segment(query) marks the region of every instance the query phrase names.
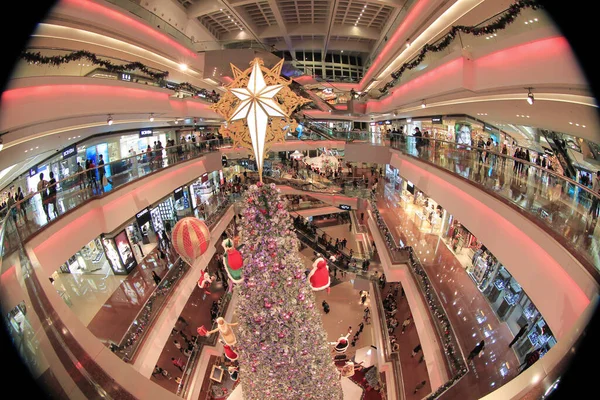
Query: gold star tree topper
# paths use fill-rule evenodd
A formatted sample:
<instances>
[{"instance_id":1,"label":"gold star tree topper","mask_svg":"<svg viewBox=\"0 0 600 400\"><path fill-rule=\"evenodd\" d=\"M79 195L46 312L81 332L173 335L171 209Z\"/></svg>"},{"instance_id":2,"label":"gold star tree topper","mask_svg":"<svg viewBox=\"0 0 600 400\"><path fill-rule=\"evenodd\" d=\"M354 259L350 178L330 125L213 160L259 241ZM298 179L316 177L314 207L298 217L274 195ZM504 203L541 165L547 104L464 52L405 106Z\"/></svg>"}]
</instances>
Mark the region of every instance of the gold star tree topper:
<instances>
[{"instance_id":1,"label":"gold star tree topper","mask_svg":"<svg viewBox=\"0 0 600 400\"><path fill-rule=\"evenodd\" d=\"M283 141L286 133L295 131L298 123L289 116L297 107L310 101L297 95L288 87L291 82L280 75L283 64L283 59L271 69L265 68L262 59L255 58L251 63L249 68L243 71L231 64L234 77L233 82L226 86L227 92L212 108L226 119L228 125L220 127L220 133L232 138L235 147L242 147L248 149L255 158L259 172L260 178L262 182L263 161L273 143Z\"/></svg>"}]
</instances>

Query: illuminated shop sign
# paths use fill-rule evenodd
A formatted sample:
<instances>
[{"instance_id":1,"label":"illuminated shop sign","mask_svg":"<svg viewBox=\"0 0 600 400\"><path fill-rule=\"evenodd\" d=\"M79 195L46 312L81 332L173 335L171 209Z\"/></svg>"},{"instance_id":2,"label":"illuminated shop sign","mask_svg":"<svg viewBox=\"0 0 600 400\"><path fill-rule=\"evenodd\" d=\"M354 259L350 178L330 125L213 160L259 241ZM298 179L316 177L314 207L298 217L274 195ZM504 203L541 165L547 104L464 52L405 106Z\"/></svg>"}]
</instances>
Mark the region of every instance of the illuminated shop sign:
<instances>
[{"instance_id":1,"label":"illuminated shop sign","mask_svg":"<svg viewBox=\"0 0 600 400\"><path fill-rule=\"evenodd\" d=\"M139 131L139 137L141 138L145 137L149 137L153 136L153 130L151 129L144 129Z\"/></svg>"},{"instance_id":2,"label":"illuminated shop sign","mask_svg":"<svg viewBox=\"0 0 600 400\"><path fill-rule=\"evenodd\" d=\"M63 150L62 153L62 158L65 159L69 158L77 154L77 152L76 145L71 145Z\"/></svg>"},{"instance_id":3,"label":"illuminated shop sign","mask_svg":"<svg viewBox=\"0 0 600 400\"><path fill-rule=\"evenodd\" d=\"M136 220L140 228L147 223L149 223L151 218L148 208L143 209L143 210L136 214Z\"/></svg>"},{"instance_id":4,"label":"illuminated shop sign","mask_svg":"<svg viewBox=\"0 0 600 400\"><path fill-rule=\"evenodd\" d=\"M433 124L442 124L442 116L435 116L431 118L432 125Z\"/></svg>"},{"instance_id":5,"label":"illuminated shop sign","mask_svg":"<svg viewBox=\"0 0 600 400\"><path fill-rule=\"evenodd\" d=\"M342 210L348 211L351 210L351 206L350 205L340 204L338 207Z\"/></svg>"},{"instance_id":6,"label":"illuminated shop sign","mask_svg":"<svg viewBox=\"0 0 600 400\"><path fill-rule=\"evenodd\" d=\"M183 197L183 187L178 187L180 188L175 189L174 193L173 191L174 197L175 202Z\"/></svg>"},{"instance_id":7,"label":"illuminated shop sign","mask_svg":"<svg viewBox=\"0 0 600 400\"><path fill-rule=\"evenodd\" d=\"M132 77L131 79L131 74L125 73L121 73L120 75L120 79L124 81L131 81Z\"/></svg>"}]
</instances>

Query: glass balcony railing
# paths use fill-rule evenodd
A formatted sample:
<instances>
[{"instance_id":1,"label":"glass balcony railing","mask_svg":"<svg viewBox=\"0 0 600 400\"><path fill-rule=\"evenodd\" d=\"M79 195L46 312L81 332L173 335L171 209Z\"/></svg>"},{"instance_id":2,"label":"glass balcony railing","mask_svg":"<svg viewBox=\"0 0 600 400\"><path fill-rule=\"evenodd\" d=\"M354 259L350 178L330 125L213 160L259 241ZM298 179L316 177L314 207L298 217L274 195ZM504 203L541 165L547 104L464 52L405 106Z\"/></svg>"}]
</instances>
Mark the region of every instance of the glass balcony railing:
<instances>
[{"instance_id":1,"label":"glass balcony railing","mask_svg":"<svg viewBox=\"0 0 600 400\"><path fill-rule=\"evenodd\" d=\"M93 63L86 59L68 62L60 65L30 63L20 58L13 71L12 79L46 76L73 76L99 79L120 80L146 86L159 87L174 90L177 84L166 79L156 79L151 75L165 72L148 66L148 74L135 69L126 70L122 72L114 72ZM192 97L209 102L216 102L219 98L218 94L213 95L211 90L191 85L178 91L185 97ZM64 56L72 53L73 49L57 48L30 47L25 50L31 53L38 53L44 57ZM99 58L116 66L124 66L131 63L131 61L99 54L94 54ZM126 79L121 75L127 75Z\"/></svg>"},{"instance_id":2,"label":"glass balcony railing","mask_svg":"<svg viewBox=\"0 0 600 400\"><path fill-rule=\"evenodd\" d=\"M459 176L482 187L486 191L523 210L529 217L551 232L556 239L585 265L589 265L590 273L596 277L600 268L600 243L598 231L598 206L600 202L600 194L595 193L589 188L552 170L528 161L474 146L459 145L453 142L430 139L422 139L423 145L418 146L414 137L396 136L392 138L391 147L413 157L425 161Z\"/></svg>"},{"instance_id":3,"label":"glass balcony railing","mask_svg":"<svg viewBox=\"0 0 600 400\"><path fill-rule=\"evenodd\" d=\"M191 267L179 257L163 278L137 315L131 324L118 345L111 346L111 350L126 362L133 362L139 348L144 341L145 336L152 328L156 319L161 313L178 284L187 273ZM205 222L211 230L221 219L232 203L230 197L219 197L216 208Z\"/></svg>"},{"instance_id":4,"label":"glass balcony railing","mask_svg":"<svg viewBox=\"0 0 600 400\"><path fill-rule=\"evenodd\" d=\"M218 150L223 142L218 139L198 142L195 146L190 143L185 146L174 146L148 151L142 154L124 158L78 172L53 184L49 184L49 176L43 176L47 188L29 194L21 201L10 205L0 213L0 217L6 216L5 234L3 238L1 254L6 255L17 249L20 243L24 243L30 238L62 215L96 198L100 197L133 181L172 166L204 155Z\"/></svg>"}]
</instances>

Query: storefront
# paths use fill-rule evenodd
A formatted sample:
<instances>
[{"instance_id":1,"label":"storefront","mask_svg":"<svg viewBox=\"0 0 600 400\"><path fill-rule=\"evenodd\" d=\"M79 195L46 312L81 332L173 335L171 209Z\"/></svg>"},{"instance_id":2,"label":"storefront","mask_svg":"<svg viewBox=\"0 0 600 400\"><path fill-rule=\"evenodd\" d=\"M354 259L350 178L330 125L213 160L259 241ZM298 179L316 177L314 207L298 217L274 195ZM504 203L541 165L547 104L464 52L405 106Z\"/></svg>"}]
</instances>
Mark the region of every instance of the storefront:
<instances>
[{"instance_id":1,"label":"storefront","mask_svg":"<svg viewBox=\"0 0 600 400\"><path fill-rule=\"evenodd\" d=\"M96 238L83 247L63 264L59 269L59 273L74 274L93 274L106 276L112 274L111 267L106 257L104 249L101 242L101 238Z\"/></svg>"},{"instance_id":2,"label":"storefront","mask_svg":"<svg viewBox=\"0 0 600 400\"><path fill-rule=\"evenodd\" d=\"M116 275L125 275L130 273L137 264L136 258L128 234L127 229L124 229L115 234L110 234L102 235L102 243L108 260L112 269ZM136 246L140 252L139 241Z\"/></svg>"},{"instance_id":3,"label":"storefront","mask_svg":"<svg viewBox=\"0 0 600 400\"><path fill-rule=\"evenodd\" d=\"M191 200L188 186L183 186L176 189L173 193L174 207L177 220L192 215L193 213Z\"/></svg>"},{"instance_id":4,"label":"storefront","mask_svg":"<svg viewBox=\"0 0 600 400\"><path fill-rule=\"evenodd\" d=\"M160 141L163 147L166 147L167 139L170 139L169 132L165 131L155 131L152 129L143 129L133 134L126 135L122 135L119 140L120 158L125 158L130 156L130 150L133 150L137 154L145 153L148 147L154 148L154 144L156 141Z\"/></svg>"},{"instance_id":5,"label":"storefront","mask_svg":"<svg viewBox=\"0 0 600 400\"><path fill-rule=\"evenodd\" d=\"M512 333L515 334L527 323L527 333L515 344L514 348L519 358L523 359L526 354L535 349L539 349L541 357L552 347L556 344L556 340L542 316L526 294L507 270L496 261L494 267L488 268L488 272L483 279L480 289L489 301L490 305L500 320L506 322Z\"/></svg>"},{"instance_id":6,"label":"storefront","mask_svg":"<svg viewBox=\"0 0 600 400\"><path fill-rule=\"evenodd\" d=\"M212 196L219 192L221 184L221 179L223 176L223 170L219 171L215 171L203 174L198 180L190 184L189 186L192 208L195 209L201 204L207 204Z\"/></svg>"},{"instance_id":7,"label":"storefront","mask_svg":"<svg viewBox=\"0 0 600 400\"><path fill-rule=\"evenodd\" d=\"M169 196L163 201L152 207L150 212L153 226L156 232L158 232L161 230L167 230L167 224L172 228L176 222L176 215L172 196Z\"/></svg>"},{"instance_id":8,"label":"storefront","mask_svg":"<svg viewBox=\"0 0 600 400\"><path fill-rule=\"evenodd\" d=\"M442 226L447 214L444 209L422 191L415 187L413 183L407 180L400 178L400 185L401 189L399 199L399 204L410 217L413 218L417 228L423 232L434 234L440 234L443 228Z\"/></svg>"}]
</instances>

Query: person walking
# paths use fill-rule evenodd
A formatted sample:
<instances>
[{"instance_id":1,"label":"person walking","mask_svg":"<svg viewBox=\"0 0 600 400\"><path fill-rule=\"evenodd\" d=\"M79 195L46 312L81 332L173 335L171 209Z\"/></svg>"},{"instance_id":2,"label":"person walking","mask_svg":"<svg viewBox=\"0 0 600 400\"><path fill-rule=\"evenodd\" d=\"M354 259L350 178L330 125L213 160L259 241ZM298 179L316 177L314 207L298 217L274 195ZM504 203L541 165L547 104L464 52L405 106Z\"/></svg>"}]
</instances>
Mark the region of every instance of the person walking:
<instances>
[{"instance_id":1,"label":"person walking","mask_svg":"<svg viewBox=\"0 0 600 400\"><path fill-rule=\"evenodd\" d=\"M526 332L529 325L526 323L518 332L511 342L510 343L508 347L511 348L525 333Z\"/></svg>"},{"instance_id":2,"label":"person walking","mask_svg":"<svg viewBox=\"0 0 600 400\"><path fill-rule=\"evenodd\" d=\"M323 299L322 306L325 313L326 314L328 314L330 311L330 307L328 303L324 300Z\"/></svg>"},{"instance_id":3,"label":"person walking","mask_svg":"<svg viewBox=\"0 0 600 400\"><path fill-rule=\"evenodd\" d=\"M171 359L173 365L180 369L180 371L184 372L183 371L182 366L183 368L183 363L181 359L175 359L173 356Z\"/></svg>"},{"instance_id":4,"label":"person walking","mask_svg":"<svg viewBox=\"0 0 600 400\"><path fill-rule=\"evenodd\" d=\"M177 340L174 340L173 342L176 348L181 351L182 346L181 345Z\"/></svg>"},{"instance_id":5,"label":"person walking","mask_svg":"<svg viewBox=\"0 0 600 400\"><path fill-rule=\"evenodd\" d=\"M598 211L600 191L600 171L597 171L596 176L593 180L592 191L597 195L592 197L592 203L588 214L592 215L592 218L595 219L598 217Z\"/></svg>"},{"instance_id":6,"label":"person walking","mask_svg":"<svg viewBox=\"0 0 600 400\"><path fill-rule=\"evenodd\" d=\"M44 178L44 174L40 172L39 179L40 179L37 186L37 191L40 193L42 202L43 209L46 215L48 222L50 219L48 209L48 196L47 189L48 183Z\"/></svg>"},{"instance_id":7,"label":"person walking","mask_svg":"<svg viewBox=\"0 0 600 400\"><path fill-rule=\"evenodd\" d=\"M484 340L481 340L473 349L469 354L467 360L468 362L472 360L475 357L479 355L482 350L483 350L485 345Z\"/></svg>"},{"instance_id":8,"label":"person walking","mask_svg":"<svg viewBox=\"0 0 600 400\"><path fill-rule=\"evenodd\" d=\"M359 334L362 333L364 326L364 322L362 322L359 324L358 331Z\"/></svg>"},{"instance_id":9,"label":"person walking","mask_svg":"<svg viewBox=\"0 0 600 400\"><path fill-rule=\"evenodd\" d=\"M365 291L361 291L360 297L361 305L364 305L367 299L367 292Z\"/></svg>"},{"instance_id":10,"label":"person walking","mask_svg":"<svg viewBox=\"0 0 600 400\"><path fill-rule=\"evenodd\" d=\"M404 334L407 327L411 324L412 320L410 316L406 318L402 324L402 329L401 333Z\"/></svg>"},{"instance_id":11,"label":"person walking","mask_svg":"<svg viewBox=\"0 0 600 400\"><path fill-rule=\"evenodd\" d=\"M57 182L55 178L54 177L54 173L51 171L49 174L50 179L47 186L48 188L48 205L51 204L53 205L53 213L56 217L58 216L57 195Z\"/></svg>"},{"instance_id":12,"label":"person walking","mask_svg":"<svg viewBox=\"0 0 600 400\"><path fill-rule=\"evenodd\" d=\"M424 380L418 384L413 392L413 394L416 394L418 390L422 389L426 384L426 381Z\"/></svg>"},{"instance_id":13,"label":"person walking","mask_svg":"<svg viewBox=\"0 0 600 400\"><path fill-rule=\"evenodd\" d=\"M105 180L106 173L105 164L102 153L99 156L98 166L98 170L100 185L102 189L103 192L104 190L104 186L111 184L112 186L112 181L107 178Z\"/></svg>"},{"instance_id":14,"label":"person walking","mask_svg":"<svg viewBox=\"0 0 600 400\"><path fill-rule=\"evenodd\" d=\"M525 356L525 362L521 364L518 368L519 372L519 374L523 372L536 362L540 357L539 353L539 349L534 349Z\"/></svg>"},{"instance_id":15,"label":"person walking","mask_svg":"<svg viewBox=\"0 0 600 400\"><path fill-rule=\"evenodd\" d=\"M413 350L411 356L412 357L413 357L419 352L422 350L420 342Z\"/></svg>"},{"instance_id":16,"label":"person walking","mask_svg":"<svg viewBox=\"0 0 600 400\"><path fill-rule=\"evenodd\" d=\"M154 280L156 285L158 286L162 279L163 278L161 278L157 275L155 271L152 271L152 277Z\"/></svg>"},{"instance_id":17,"label":"person walking","mask_svg":"<svg viewBox=\"0 0 600 400\"><path fill-rule=\"evenodd\" d=\"M17 206L19 211L21 212L24 223L26 223L27 222L26 205L24 201L25 197L21 187L18 187L16 197L15 195L15 199L18 203Z\"/></svg>"}]
</instances>

